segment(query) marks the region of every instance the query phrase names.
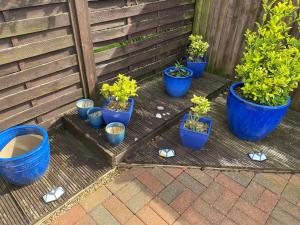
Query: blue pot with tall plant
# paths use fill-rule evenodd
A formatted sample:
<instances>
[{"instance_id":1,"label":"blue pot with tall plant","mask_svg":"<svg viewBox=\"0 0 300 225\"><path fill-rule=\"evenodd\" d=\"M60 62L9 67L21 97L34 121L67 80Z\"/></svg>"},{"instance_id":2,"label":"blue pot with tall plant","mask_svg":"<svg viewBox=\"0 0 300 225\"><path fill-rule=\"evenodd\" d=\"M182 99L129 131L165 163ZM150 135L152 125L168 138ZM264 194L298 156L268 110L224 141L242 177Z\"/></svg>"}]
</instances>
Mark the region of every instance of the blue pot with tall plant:
<instances>
[{"instance_id":1,"label":"blue pot with tall plant","mask_svg":"<svg viewBox=\"0 0 300 225\"><path fill-rule=\"evenodd\" d=\"M193 34L188 37L191 42L188 49L187 63L187 67L193 71L193 78L197 79L201 77L207 65L207 61L205 57L205 55L209 46L209 44L208 43L203 41L203 37L199 35L193 35Z\"/></svg>"},{"instance_id":2,"label":"blue pot with tall plant","mask_svg":"<svg viewBox=\"0 0 300 225\"><path fill-rule=\"evenodd\" d=\"M290 93L296 88L300 79L300 40L290 35L290 24L296 20L300 21L299 13L297 15L297 6L293 5L292 1L284 0L272 4L265 0L263 6L265 12L261 24L257 24L257 31L252 31L248 30L246 33L246 48L240 65L236 67L237 76L241 78L242 82L234 83L230 88L227 100L227 114L229 126L233 133L239 138L250 141L258 141L262 139L272 132L279 125L286 114L291 103Z\"/></svg>"},{"instance_id":3,"label":"blue pot with tall plant","mask_svg":"<svg viewBox=\"0 0 300 225\"><path fill-rule=\"evenodd\" d=\"M199 96L194 95L194 96L190 101L194 104L191 108L190 112L185 114L181 122L179 130L182 145L193 150L201 150L208 140L211 132L212 126L212 119L203 116L210 110L210 103L205 97Z\"/></svg>"},{"instance_id":4,"label":"blue pot with tall plant","mask_svg":"<svg viewBox=\"0 0 300 225\"><path fill-rule=\"evenodd\" d=\"M102 108L102 112L103 118L106 124L109 124L114 122L118 122L128 126L134 109L134 97L137 96L137 92L139 88L137 84L136 80L132 79L124 74L119 74L117 79L115 83L111 85L106 83L102 85L101 91L102 95L106 98L105 102Z\"/></svg>"}]
</instances>

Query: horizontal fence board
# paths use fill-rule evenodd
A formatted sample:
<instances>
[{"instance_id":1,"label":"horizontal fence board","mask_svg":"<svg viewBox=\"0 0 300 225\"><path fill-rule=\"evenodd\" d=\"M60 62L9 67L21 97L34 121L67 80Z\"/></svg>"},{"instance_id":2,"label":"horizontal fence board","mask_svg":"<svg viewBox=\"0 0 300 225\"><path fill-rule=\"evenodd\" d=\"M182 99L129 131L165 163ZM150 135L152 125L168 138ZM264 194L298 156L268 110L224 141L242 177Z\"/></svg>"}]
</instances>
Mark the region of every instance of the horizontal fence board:
<instances>
[{"instance_id":1,"label":"horizontal fence board","mask_svg":"<svg viewBox=\"0 0 300 225\"><path fill-rule=\"evenodd\" d=\"M0 121L0 130L3 130L8 128L11 126L23 123L31 119L46 113L60 107L78 99L79 99L83 96L82 92L82 88L77 90L70 93L67 93L59 98L56 99L33 107L31 108L16 114L9 117L4 120Z\"/></svg>"},{"instance_id":2,"label":"horizontal fence board","mask_svg":"<svg viewBox=\"0 0 300 225\"><path fill-rule=\"evenodd\" d=\"M67 0L3 0L1 1L0 2L0 11L3 10L13 9L20 8L28 7L33 6L43 5L47 4L62 3L67 2Z\"/></svg>"},{"instance_id":3,"label":"horizontal fence board","mask_svg":"<svg viewBox=\"0 0 300 225\"><path fill-rule=\"evenodd\" d=\"M57 91L61 89L75 84L79 82L80 81L78 72L74 74L70 75L60 79L44 84L31 88L29 88L23 91L10 95L7 96L3 98L0 98L0 110L4 110L19 104L36 98L47 94L53 92Z\"/></svg>"},{"instance_id":4,"label":"horizontal fence board","mask_svg":"<svg viewBox=\"0 0 300 225\"><path fill-rule=\"evenodd\" d=\"M97 11L91 12L91 24L108 21L114 20L122 18L130 17L139 15L152 12L170 8L175 7L181 5L191 4L195 2L195 0L163 0L161 1L143 4L138 5L112 9L101 11Z\"/></svg>"},{"instance_id":5,"label":"horizontal fence board","mask_svg":"<svg viewBox=\"0 0 300 225\"><path fill-rule=\"evenodd\" d=\"M0 50L0 65L24 59L43 54L57 50L70 47L74 45L74 43L72 35L67 35L65 36L59 37L47 40L34 43L10 48L2 50Z\"/></svg>"},{"instance_id":6,"label":"horizontal fence board","mask_svg":"<svg viewBox=\"0 0 300 225\"><path fill-rule=\"evenodd\" d=\"M77 57L76 55L72 55L67 57L54 61L24 70L14 73L1 77L0 78L0 90L4 89L32 80L39 78L58 71L77 65Z\"/></svg>"}]
</instances>

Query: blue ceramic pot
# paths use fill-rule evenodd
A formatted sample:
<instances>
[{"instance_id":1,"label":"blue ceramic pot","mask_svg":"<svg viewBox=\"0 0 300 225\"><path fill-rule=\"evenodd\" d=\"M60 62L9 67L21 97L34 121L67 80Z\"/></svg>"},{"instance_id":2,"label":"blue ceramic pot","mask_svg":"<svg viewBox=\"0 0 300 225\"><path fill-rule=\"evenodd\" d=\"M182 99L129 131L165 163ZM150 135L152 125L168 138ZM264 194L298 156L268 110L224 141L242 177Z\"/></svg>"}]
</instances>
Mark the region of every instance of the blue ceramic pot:
<instances>
[{"instance_id":1,"label":"blue ceramic pot","mask_svg":"<svg viewBox=\"0 0 300 225\"><path fill-rule=\"evenodd\" d=\"M192 81L193 75L193 71L187 68L185 68L189 73L189 75L185 77L175 77L171 75L170 76L170 71L175 69L175 67L169 67L163 71L164 77L164 83L165 89L168 94L173 97L181 97L185 95L188 91L190 88Z\"/></svg>"},{"instance_id":2,"label":"blue ceramic pot","mask_svg":"<svg viewBox=\"0 0 300 225\"><path fill-rule=\"evenodd\" d=\"M93 100L87 99L81 99L76 102L76 106L78 111L78 113L80 117L81 118L85 120L88 118L87 113L87 112L90 108L94 107L94 103Z\"/></svg>"},{"instance_id":3,"label":"blue ceramic pot","mask_svg":"<svg viewBox=\"0 0 300 225\"><path fill-rule=\"evenodd\" d=\"M114 122L109 124L108 124L105 129L106 136L110 144L114 146L118 145L123 142L123 141L125 137L125 128L124 124L118 122Z\"/></svg>"},{"instance_id":4,"label":"blue ceramic pot","mask_svg":"<svg viewBox=\"0 0 300 225\"><path fill-rule=\"evenodd\" d=\"M258 141L262 139L270 133L279 125L286 113L291 103L290 97L286 105L278 106L268 106L256 104L243 99L235 93L235 89L239 87L243 87L243 82L239 82L231 85L229 93L227 99L227 115L229 126L234 135L242 139L250 141Z\"/></svg>"},{"instance_id":5,"label":"blue ceramic pot","mask_svg":"<svg viewBox=\"0 0 300 225\"><path fill-rule=\"evenodd\" d=\"M123 124L127 127L129 123L133 112L134 106L134 100L133 98L129 98L129 100L128 100L130 104L128 111L114 111L107 109L106 108L110 100L108 98L105 102L102 108L103 118L106 124L108 124L114 122L119 122Z\"/></svg>"},{"instance_id":6,"label":"blue ceramic pot","mask_svg":"<svg viewBox=\"0 0 300 225\"><path fill-rule=\"evenodd\" d=\"M102 108L98 107L94 107L90 108L87 112L88 118L90 124L93 128L97 128L97 129L101 127L103 125L104 121L103 122Z\"/></svg>"},{"instance_id":7,"label":"blue ceramic pot","mask_svg":"<svg viewBox=\"0 0 300 225\"><path fill-rule=\"evenodd\" d=\"M209 138L210 132L211 134L212 124L212 119L207 118L203 117L198 121L200 121L208 124L209 126L208 132L206 133L194 132L196 131L189 130L184 127L184 125L190 114L186 113L183 118L181 122L179 130L180 132L180 136L183 147L184 146L193 150L201 150L201 149L207 142Z\"/></svg>"},{"instance_id":8,"label":"blue ceramic pot","mask_svg":"<svg viewBox=\"0 0 300 225\"><path fill-rule=\"evenodd\" d=\"M30 125L23 125L14 127L0 133L0 151L12 140L17 137L24 135L39 135L41 139L39 144L29 151L24 151L24 154L13 156L9 158L0 158L0 175L4 177L8 182L20 186L27 185L37 180L44 175L47 170L49 164L50 158L50 148L49 144L48 135L44 128L38 126Z\"/></svg>"},{"instance_id":9,"label":"blue ceramic pot","mask_svg":"<svg viewBox=\"0 0 300 225\"><path fill-rule=\"evenodd\" d=\"M205 58L201 58L202 60L202 62L191 62L187 56L187 67L193 71L193 78L197 79L201 77L206 67L207 63L206 59Z\"/></svg>"}]
</instances>

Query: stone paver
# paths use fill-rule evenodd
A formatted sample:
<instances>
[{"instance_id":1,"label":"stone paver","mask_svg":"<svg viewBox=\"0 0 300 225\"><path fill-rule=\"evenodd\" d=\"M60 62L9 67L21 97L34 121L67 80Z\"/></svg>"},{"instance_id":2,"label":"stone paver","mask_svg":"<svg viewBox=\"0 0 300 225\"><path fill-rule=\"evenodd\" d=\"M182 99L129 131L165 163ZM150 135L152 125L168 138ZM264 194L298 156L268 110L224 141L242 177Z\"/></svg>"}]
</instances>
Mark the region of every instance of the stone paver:
<instances>
[{"instance_id":1,"label":"stone paver","mask_svg":"<svg viewBox=\"0 0 300 225\"><path fill-rule=\"evenodd\" d=\"M106 225L153 225L165 225L169 224L176 225L204 225L208 224L233 225L258 225L262 224L275 225L300 225L300 175L266 173L238 172L222 172L214 170L206 170L168 167L170 168L132 168L122 173L119 178L85 196L82 200L63 215L54 220L51 225L93 225L97 224Z\"/></svg>"}]
</instances>

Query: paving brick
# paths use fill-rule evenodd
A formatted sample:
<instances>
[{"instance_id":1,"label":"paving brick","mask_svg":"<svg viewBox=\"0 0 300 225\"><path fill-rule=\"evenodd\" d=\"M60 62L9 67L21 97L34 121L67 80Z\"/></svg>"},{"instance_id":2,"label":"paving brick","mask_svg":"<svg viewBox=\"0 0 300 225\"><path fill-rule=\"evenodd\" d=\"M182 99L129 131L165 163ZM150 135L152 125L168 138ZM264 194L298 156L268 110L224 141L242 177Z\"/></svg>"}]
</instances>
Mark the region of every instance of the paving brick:
<instances>
[{"instance_id":1,"label":"paving brick","mask_svg":"<svg viewBox=\"0 0 300 225\"><path fill-rule=\"evenodd\" d=\"M146 189L146 188L139 180L135 179L120 189L115 195L124 203L125 203L131 199L134 196L141 191Z\"/></svg>"},{"instance_id":2,"label":"paving brick","mask_svg":"<svg viewBox=\"0 0 300 225\"><path fill-rule=\"evenodd\" d=\"M259 173L255 175L254 180L256 182L268 189L277 194L281 194L288 181L285 179L279 176L279 175L267 173Z\"/></svg>"},{"instance_id":3,"label":"paving brick","mask_svg":"<svg viewBox=\"0 0 300 225\"><path fill-rule=\"evenodd\" d=\"M295 185L300 187L300 176L295 174L293 175L292 175L289 181L291 183Z\"/></svg>"},{"instance_id":4,"label":"paving brick","mask_svg":"<svg viewBox=\"0 0 300 225\"><path fill-rule=\"evenodd\" d=\"M266 220L267 222L268 215L269 214L267 214L246 201L242 199L239 199L235 205L238 209L242 211L249 216L254 220L261 224L265 224Z\"/></svg>"},{"instance_id":5,"label":"paving brick","mask_svg":"<svg viewBox=\"0 0 300 225\"><path fill-rule=\"evenodd\" d=\"M228 217L237 224L240 225L257 225L259 224L250 217L246 214L237 208L235 207L233 207L229 212Z\"/></svg>"},{"instance_id":6,"label":"paving brick","mask_svg":"<svg viewBox=\"0 0 300 225\"><path fill-rule=\"evenodd\" d=\"M258 201L257 200L256 207L264 211L269 214L273 209L276 205L278 201L279 198L280 197L267 189L263 192L263 193Z\"/></svg>"},{"instance_id":7,"label":"paving brick","mask_svg":"<svg viewBox=\"0 0 300 225\"><path fill-rule=\"evenodd\" d=\"M285 188L281 195L283 197L287 200L291 202L292 203L297 204L300 198L300 186L298 186L293 183L288 183Z\"/></svg>"},{"instance_id":8,"label":"paving brick","mask_svg":"<svg viewBox=\"0 0 300 225\"><path fill-rule=\"evenodd\" d=\"M126 203L127 207L134 213L136 213L142 208L149 202L150 202L153 197L154 197L152 193L150 191L146 190L142 190L127 202Z\"/></svg>"},{"instance_id":9,"label":"paving brick","mask_svg":"<svg viewBox=\"0 0 300 225\"><path fill-rule=\"evenodd\" d=\"M272 217L269 217L266 223L266 225L282 225L282 224Z\"/></svg>"},{"instance_id":10,"label":"paving brick","mask_svg":"<svg viewBox=\"0 0 300 225\"><path fill-rule=\"evenodd\" d=\"M222 194L225 190L225 188L221 185L218 183L215 182L211 183L207 189L201 194L201 198L210 204L213 204Z\"/></svg>"},{"instance_id":11,"label":"paving brick","mask_svg":"<svg viewBox=\"0 0 300 225\"><path fill-rule=\"evenodd\" d=\"M300 208L293 204L289 202L284 199L280 199L280 200L277 205L277 207L281 208L282 209L294 217L298 220L300 221Z\"/></svg>"},{"instance_id":12,"label":"paving brick","mask_svg":"<svg viewBox=\"0 0 300 225\"><path fill-rule=\"evenodd\" d=\"M126 223L133 215L131 211L118 199L114 196L112 196L104 202L103 205L118 221L122 224Z\"/></svg>"},{"instance_id":13,"label":"paving brick","mask_svg":"<svg viewBox=\"0 0 300 225\"><path fill-rule=\"evenodd\" d=\"M169 167L167 168L163 168L164 170L175 178L181 174L184 170L183 168L173 168Z\"/></svg>"},{"instance_id":14,"label":"paving brick","mask_svg":"<svg viewBox=\"0 0 300 225\"><path fill-rule=\"evenodd\" d=\"M117 178L111 182L106 186L112 193L116 193L119 190L126 185L135 178L131 173L127 171L123 173Z\"/></svg>"},{"instance_id":15,"label":"paving brick","mask_svg":"<svg viewBox=\"0 0 300 225\"><path fill-rule=\"evenodd\" d=\"M281 208L279 207L275 207L271 214L273 218L274 218L282 225L299 225L300 223L300 221L298 220L294 217Z\"/></svg>"},{"instance_id":16,"label":"paving brick","mask_svg":"<svg viewBox=\"0 0 300 225\"><path fill-rule=\"evenodd\" d=\"M144 225L144 224L138 217L134 216L130 219L129 219L128 223L127 221L125 225Z\"/></svg>"},{"instance_id":17,"label":"paving brick","mask_svg":"<svg viewBox=\"0 0 300 225\"><path fill-rule=\"evenodd\" d=\"M138 217L147 225L167 225L167 224L159 215L155 213L155 211L148 206L146 206L140 210L137 214L137 218Z\"/></svg>"},{"instance_id":18,"label":"paving brick","mask_svg":"<svg viewBox=\"0 0 300 225\"><path fill-rule=\"evenodd\" d=\"M220 171L214 170L205 170L205 173L213 178L217 177L220 173Z\"/></svg>"},{"instance_id":19,"label":"paving brick","mask_svg":"<svg viewBox=\"0 0 300 225\"><path fill-rule=\"evenodd\" d=\"M157 168L159 167L155 168L150 171L152 175L154 175L160 182L166 186L171 183L174 179L175 178L171 176L171 175L161 168Z\"/></svg>"},{"instance_id":20,"label":"paving brick","mask_svg":"<svg viewBox=\"0 0 300 225\"><path fill-rule=\"evenodd\" d=\"M229 177L221 173L215 179L215 181L222 185L228 189L232 192L239 196L240 196L245 189L244 187Z\"/></svg>"},{"instance_id":21,"label":"paving brick","mask_svg":"<svg viewBox=\"0 0 300 225\"><path fill-rule=\"evenodd\" d=\"M64 214L55 220L51 225L67 225L74 224L81 220L86 214L85 210L78 204L77 204L74 206Z\"/></svg>"},{"instance_id":22,"label":"paving brick","mask_svg":"<svg viewBox=\"0 0 300 225\"><path fill-rule=\"evenodd\" d=\"M187 189L178 196L170 205L171 206L179 213L181 214L184 213L185 210L190 207L195 200L197 199L197 195L192 191L189 189Z\"/></svg>"},{"instance_id":23,"label":"paving brick","mask_svg":"<svg viewBox=\"0 0 300 225\"><path fill-rule=\"evenodd\" d=\"M87 215L83 217L74 225L96 225L96 223L89 215Z\"/></svg>"},{"instance_id":24,"label":"paving brick","mask_svg":"<svg viewBox=\"0 0 300 225\"><path fill-rule=\"evenodd\" d=\"M221 225L236 225L236 223L231 220L227 218L226 218L222 221Z\"/></svg>"},{"instance_id":25,"label":"paving brick","mask_svg":"<svg viewBox=\"0 0 300 225\"><path fill-rule=\"evenodd\" d=\"M134 167L130 169L129 169L128 173L129 173L135 177L139 176L140 174L146 171L146 168L138 167Z\"/></svg>"},{"instance_id":26,"label":"paving brick","mask_svg":"<svg viewBox=\"0 0 300 225\"><path fill-rule=\"evenodd\" d=\"M142 183L151 191L156 194L158 194L164 187L164 185L155 177L148 171L145 171L145 172L141 174L137 177L141 183Z\"/></svg>"},{"instance_id":27,"label":"paving brick","mask_svg":"<svg viewBox=\"0 0 300 225\"><path fill-rule=\"evenodd\" d=\"M242 186L247 187L248 185L251 181L254 176L254 173L252 172L242 171L238 171L240 172L224 172L224 174L228 176L234 180L235 181L242 185Z\"/></svg>"},{"instance_id":28,"label":"paving brick","mask_svg":"<svg viewBox=\"0 0 300 225\"><path fill-rule=\"evenodd\" d=\"M101 205L100 205L95 208L95 209L90 212L91 217L96 221L96 224L101 225L120 225L120 223L112 216L110 212Z\"/></svg>"},{"instance_id":29,"label":"paving brick","mask_svg":"<svg viewBox=\"0 0 300 225\"><path fill-rule=\"evenodd\" d=\"M242 198L246 200L252 204L255 205L257 201L258 201L265 189L264 187L253 181L252 181L245 190L242 195Z\"/></svg>"},{"instance_id":30,"label":"paving brick","mask_svg":"<svg viewBox=\"0 0 300 225\"><path fill-rule=\"evenodd\" d=\"M167 186L164 190L160 192L159 197L160 198L168 204L169 204L178 196L186 189L181 183L176 180L174 180L171 184Z\"/></svg>"},{"instance_id":31,"label":"paving brick","mask_svg":"<svg viewBox=\"0 0 300 225\"><path fill-rule=\"evenodd\" d=\"M291 178L291 174L286 173L284 174L278 174L278 175L287 180L289 180Z\"/></svg>"},{"instance_id":32,"label":"paving brick","mask_svg":"<svg viewBox=\"0 0 300 225\"><path fill-rule=\"evenodd\" d=\"M206 188L205 186L200 183L188 174L184 172L180 174L176 179L182 183L185 186L191 190L198 195L202 193Z\"/></svg>"},{"instance_id":33,"label":"paving brick","mask_svg":"<svg viewBox=\"0 0 300 225\"><path fill-rule=\"evenodd\" d=\"M194 209L196 209L200 215L201 214L203 216L212 223L218 225L223 221L224 217L224 216L213 207L206 202L200 198L198 198L193 205Z\"/></svg>"},{"instance_id":34,"label":"paving brick","mask_svg":"<svg viewBox=\"0 0 300 225\"><path fill-rule=\"evenodd\" d=\"M157 198L154 198L149 204L150 207L161 217L169 224L173 224L175 221L180 215L171 207L161 200Z\"/></svg>"},{"instance_id":35,"label":"paving brick","mask_svg":"<svg viewBox=\"0 0 300 225\"><path fill-rule=\"evenodd\" d=\"M213 178L203 171L199 169L189 169L185 171L187 172L185 173L187 173L199 182L207 187L213 182Z\"/></svg>"},{"instance_id":36,"label":"paving brick","mask_svg":"<svg viewBox=\"0 0 300 225\"><path fill-rule=\"evenodd\" d=\"M175 225L190 225L190 223L187 223L189 222L182 217L184 216L182 216L176 221L174 221L176 222L172 224Z\"/></svg>"},{"instance_id":37,"label":"paving brick","mask_svg":"<svg viewBox=\"0 0 300 225\"><path fill-rule=\"evenodd\" d=\"M209 225L211 224L205 217L201 215L192 207L190 207L185 211L183 215L183 219L189 223L187 224L194 225Z\"/></svg>"},{"instance_id":38,"label":"paving brick","mask_svg":"<svg viewBox=\"0 0 300 225\"><path fill-rule=\"evenodd\" d=\"M235 194L228 190L225 190L221 196L215 201L213 206L217 209L224 214L227 214L229 210L230 210L238 199L239 197Z\"/></svg>"},{"instance_id":39,"label":"paving brick","mask_svg":"<svg viewBox=\"0 0 300 225\"><path fill-rule=\"evenodd\" d=\"M100 204L109 197L110 197L112 193L104 186L103 186L94 192L87 195L84 199L80 201L80 205L88 212L89 212L93 209L98 205Z\"/></svg>"}]
</instances>

